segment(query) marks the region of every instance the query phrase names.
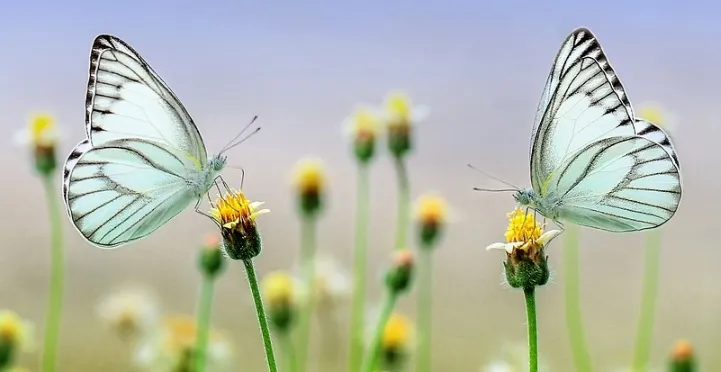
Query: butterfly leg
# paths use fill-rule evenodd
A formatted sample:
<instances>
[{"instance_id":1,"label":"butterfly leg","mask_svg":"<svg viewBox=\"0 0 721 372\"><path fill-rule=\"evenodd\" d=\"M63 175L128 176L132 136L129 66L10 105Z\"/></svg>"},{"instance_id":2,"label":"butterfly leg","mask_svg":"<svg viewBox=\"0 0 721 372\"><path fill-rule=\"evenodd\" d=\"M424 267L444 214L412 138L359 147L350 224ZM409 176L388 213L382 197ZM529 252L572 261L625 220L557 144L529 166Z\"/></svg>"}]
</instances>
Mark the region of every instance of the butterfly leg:
<instances>
[{"instance_id":1,"label":"butterfly leg","mask_svg":"<svg viewBox=\"0 0 721 372\"><path fill-rule=\"evenodd\" d=\"M202 199L203 198L198 198L194 208L195 212L209 218L219 227L220 227L220 225L214 216L200 210L200 206Z\"/></svg>"}]
</instances>

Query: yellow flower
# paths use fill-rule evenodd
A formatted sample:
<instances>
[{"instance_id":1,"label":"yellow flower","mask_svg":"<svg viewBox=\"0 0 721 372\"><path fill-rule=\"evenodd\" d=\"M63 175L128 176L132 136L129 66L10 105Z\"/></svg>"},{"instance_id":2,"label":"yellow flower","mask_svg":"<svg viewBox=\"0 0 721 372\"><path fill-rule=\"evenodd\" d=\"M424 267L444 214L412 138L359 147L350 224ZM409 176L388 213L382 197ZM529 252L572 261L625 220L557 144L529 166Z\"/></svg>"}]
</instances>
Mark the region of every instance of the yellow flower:
<instances>
[{"instance_id":1,"label":"yellow flower","mask_svg":"<svg viewBox=\"0 0 721 372\"><path fill-rule=\"evenodd\" d=\"M676 342L673 348L671 355L671 359L677 361L683 360L687 360L693 358L694 353L692 345L689 340L681 339Z\"/></svg>"},{"instance_id":2,"label":"yellow flower","mask_svg":"<svg viewBox=\"0 0 721 372\"><path fill-rule=\"evenodd\" d=\"M269 308L285 306L294 302L295 300L295 294L294 281L293 277L284 271L275 271L268 274L263 278L262 285L262 290L266 304Z\"/></svg>"},{"instance_id":3,"label":"yellow flower","mask_svg":"<svg viewBox=\"0 0 721 372\"><path fill-rule=\"evenodd\" d=\"M305 158L298 162L295 169L294 185L300 195L316 194L320 194L323 190L325 186L325 177L323 163L320 159L314 158Z\"/></svg>"},{"instance_id":4,"label":"yellow flower","mask_svg":"<svg viewBox=\"0 0 721 372\"><path fill-rule=\"evenodd\" d=\"M47 114L41 113L43 114L37 114L31 117L27 126L26 129L20 131L15 134L15 142L23 146L29 146L36 149L40 148L49 149L54 148L60 138L60 133L53 117Z\"/></svg>"},{"instance_id":5,"label":"yellow flower","mask_svg":"<svg viewBox=\"0 0 721 372\"><path fill-rule=\"evenodd\" d=\"M260 252L262 248L260 233L257 227L256 222L257 217L270 211L266 209L258 209L264 202L250 202L243 193L242 191L230 189L226 195L220 195L216 202L211 205L210 215L215 220L220 227L222 237L224 242L222 246L223 252L230 258L236 260L247 260L257 256Z\"/></svg>"},{"instance_id":6,"label":"yellow flower","mask_svg":"<svg viewBox=\"0 0 721 372\"><path fill-rule=\"evenodd\" d=\"M387 127L396 128L402 127L407 128L416 123L421 121L427 117L429 109L424 106L414 106L411 100L406 93L399 91L393 91L388 94L385 99L384 105L387 123Z\"/></svg>"},{"instance_id":7,"label":"yellow flower","mask_svg":"<svg viewBox=\"0 0 721 372\"><path fill-rule=\"evenodd\" d=\"M535 212L530 209L527 213L522 209L518 208L508 214L509 224L505 234L506 243L493 243L486 248L487 250L494 249L502 249L509 253L513 253L514 249L527 250L534 245L541 246L547 243L553 238L559 235L562 232L558 230L543 231L543 227L539 225L535 218Z\"/></svg>"},{"instance_id":8,"label":"yellow flower","mask_svg":"<svg viewBox=\"0 0 721 372\"><path fill-rule=\"evenodd\" d=\"M425 194L420 197L417 203L417 220L424 225L440 225L445 224L448 213L448 207L445 199L435 194Z\"/></svg>"},{"instance_id":9,"label":"yellow flower","mask_svg":"<svg viewBox=\"0 0 721 372\"><path fill-rule=\"evenodd\" d=\"M8 310L0 310L0 337L5 345L10 345L15 350L31 351L34 346L34 341L32 337L34 326L32 323L22 320L15 312Z\"/></svg>"},{"instance_id":10,"label":"yellow flower","mask_svg":"<svg viewBox=\"0 0 721 372\"><path fill-rule=\"evenodd\" d=\"M407 348L411 342L413 334L413 324L410 319L398 312L391 314L385 326L381 341L381 346L383 350L403 350Z\"/></svg>"},{"instance_id":11,"label":"yellow flower","mask_svg":"<svg viewBox=\"0 0 721 372\"><path fill-rule=\"evenodd\" d=\"M344 120L344 125L349 129L351 134L356 141L366 141L375 139L379 133L381 128L381 124L378 112L367 105L358 105L352 115Z\"/></svg>"},{"instance_id":12,"label":"yellow flower","mask_svg":"<svg viewBox=\"0 0 721 372\"><path fill-rule=\"evenodd\" d=\"M132 340L149 332L156 326L159 314L159 308L157 300L153 294L146 290L141 288L125 288L115 293L111 294L100 302L97 308L97 312L102 321L122 338Z\"/></svg>"},{"instance_id":13,"label":"yellow flower","mask_svg":"<svg viewBox=\"0 0 721 372\"><path fill-rule=\"evenodd\" d=\"M642 119L650 122L662 128L666 132L673 132L675 127L676 120L673 121L672 114L664 110L660 104L654 103L646 103L641 105L638 111L637 116Z\"/></svg>"},{"instance_id":14,"label":"yellow flower","mask_svg":"<svg viewBox=\"0 0 721 372\"><path fill-rule=\"evenodd\" d=\"M191 357L195 352L197 329L196 321L191 317L183 315L171 315L164 318L156 331L142 341L136 351L135 362L141 366L153 371L169 372L183 370L190 370L192 361ZM232 355L229 341L223 335L212 329L209 334L208 347L206 354L208 370L229 363Z\"/></svg>"}]
</instances>

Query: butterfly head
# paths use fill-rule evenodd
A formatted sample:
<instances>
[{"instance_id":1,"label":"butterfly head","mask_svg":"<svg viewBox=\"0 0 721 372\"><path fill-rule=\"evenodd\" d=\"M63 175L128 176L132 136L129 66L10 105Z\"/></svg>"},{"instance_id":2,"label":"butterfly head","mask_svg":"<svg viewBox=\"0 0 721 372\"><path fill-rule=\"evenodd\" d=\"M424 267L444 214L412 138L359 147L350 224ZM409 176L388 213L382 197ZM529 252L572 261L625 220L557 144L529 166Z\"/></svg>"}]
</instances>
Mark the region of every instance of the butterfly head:
<instances>
[{"instance_id":1,"label":"butterfly head","mask_svg":"<svg viewBox=\"0 0 721 372\"><path fill-rule=\"evenodd\" d=\"M222 170L225 166L227 161L227 156L223 155L214 155L209 161L209 166L213 171L218 172Z\"/></svg>"},{"instance_id":2,"label":"butterfly head","mask_svg":"<svg viewBox=\"0 0 721 372\"><path fill-rule=\"evenodd\" d=\"M514 194L514 198L520 205L525 206L534 206L536 199L536 192L532 189L528 189L524 190L517 190Z\"/></svg>"}]
</instances>

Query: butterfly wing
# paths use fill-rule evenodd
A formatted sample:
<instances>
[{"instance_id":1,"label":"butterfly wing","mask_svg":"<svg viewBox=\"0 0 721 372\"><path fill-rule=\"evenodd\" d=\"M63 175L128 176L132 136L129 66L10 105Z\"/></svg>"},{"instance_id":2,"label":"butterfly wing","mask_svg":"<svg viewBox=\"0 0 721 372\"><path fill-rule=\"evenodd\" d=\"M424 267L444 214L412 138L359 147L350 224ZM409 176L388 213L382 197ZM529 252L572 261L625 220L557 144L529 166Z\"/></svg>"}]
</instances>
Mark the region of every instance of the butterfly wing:
<instances>
[{"instance_id":1,"label":"butterfly wing","mask_svg":"<svg viewBox=\"0 0 721 372\"><path fill-rule=\"evenodd\" d=\"M606 138L591 144L575 154L562 164L549 181L548 187L558 204L554 207L559 219L581 225L614 232L624 232L644 230L660 226L669 220L676 212L682 193L680 173L676 162L664 146L645 137L639 136L626 136Z\"/></svg>"},{"instance_id":2,"label":"butterfly wing","mask_svg":"<svg viewBox=\"0 0 721 372\"><path fill-rule=\"evenodd\" d=\"M634 122L634 127L637 134L661 145L669 154L676 166L680 168L679 162L674 145L672 143L668 134L659 127L652 123L644 119L636 118Z\"/></svg>"},{"instance_id":3,"label":"butterfly wing","mask_svg":"<svg viewBox=\"0 0 721 372\"><path fill-rule=\"evenodd\" d=\"M95 38L90 57L90 72L86 102L86 128L88 139L82 142L73 150L65 164L63 190L70 220L86 239L99 246L110 248L147 236L185 208L198 197L188 186L188 181L196 179L207 163L207 153L201 136L191 118L178 99L139 54L126 43L113 36L102 35Z\"/></svg>"},{"instance_id":4,"label":"butterfly wing","mask_svg":"<svg viewBox=\"0 0 721 372\"><path fill-rule=\"evenodd\" d=\"M534 190L542 196L548 194L546 186L555 171L574 154L593 142L616 136L631 136L635 134L632 111L623 88L597 40L589 30L582 28L574 31L564 42L556 57L537 111L531 145L531 181Z\"/></svg>"},{"instance_id":5,"label":"butterfly wing","mask_svg":"<svg viewBox=\"0 0 721 372\"><path fill-rule=\"evenodd\" d=\"M184 209L198 197L187 187L186 180L189 176L187 167L181 158L182 154L175 153L152 141L133 139L120 139L92 147L87 140L80 143L70 155L65 166L66 186L64 195L71 221L87 240L100 247L111 248L147 236Z\"/></svg>"},{"instance_id":6,"label":"butterfly wing","mask_svg":"<svg viewBox=\"0 0 721 372\"><path fill-rule=\"evenodd\" d=\"M86 101L86 131L92 145L97 146L109 141L125 138L139 138L155 141L172 147L183 153L199 170L207 161L207 152L201 136L195 124L183 105L167 85L138 53L126 43L116 37L108 35L100 35L95 39L90 56L90 73Z\"/></svg>"}]
</instances>

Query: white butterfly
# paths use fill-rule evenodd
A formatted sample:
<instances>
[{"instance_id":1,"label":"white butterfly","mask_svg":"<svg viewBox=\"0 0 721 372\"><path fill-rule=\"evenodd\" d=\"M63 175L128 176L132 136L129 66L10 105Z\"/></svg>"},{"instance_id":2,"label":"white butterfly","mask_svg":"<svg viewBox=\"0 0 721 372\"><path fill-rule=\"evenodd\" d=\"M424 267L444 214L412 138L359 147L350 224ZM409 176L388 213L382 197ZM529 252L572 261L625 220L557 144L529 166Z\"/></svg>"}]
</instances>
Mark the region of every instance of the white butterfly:
<instances>
[{"instance_id":1,"label":"white butterfly","mask_svg":"<svg viewBox=\"0 0 721 372\"><path fill-rule=\"evenodd\" d=\"M665 132L653 124L635 117L625 91L596 38L588 29L580 28L571 33L561 47L547 81L536 116L530 151L531 189L518 191L514 196L520 204L534 209L544 216L559 223L566 222L613 232L626 232L650 229L664 224L676 213L682 194L680 169L675 149Z\"/></svg>"},{"instance_id":2,"label":"white butterfly","mask_svg":"<svg viewBox=\"0 0 721 372\"><path fill-rule=\"evenodd\" d=\"M101 35L95 39L90 56L90 72L86 100L86 126L87 138L78 144L70 154L64 166L63 194L69 216L73 224L88 241L102 248L113 248L144 237L156 230L195 201L197 211L200 200L208 191L226 164L226 157L221 154L232 145L227 146L218 155L208 158L206 147L196 125L177 97L141 56L125 42L113 36Z\"/></svg>"}]
</instances>

